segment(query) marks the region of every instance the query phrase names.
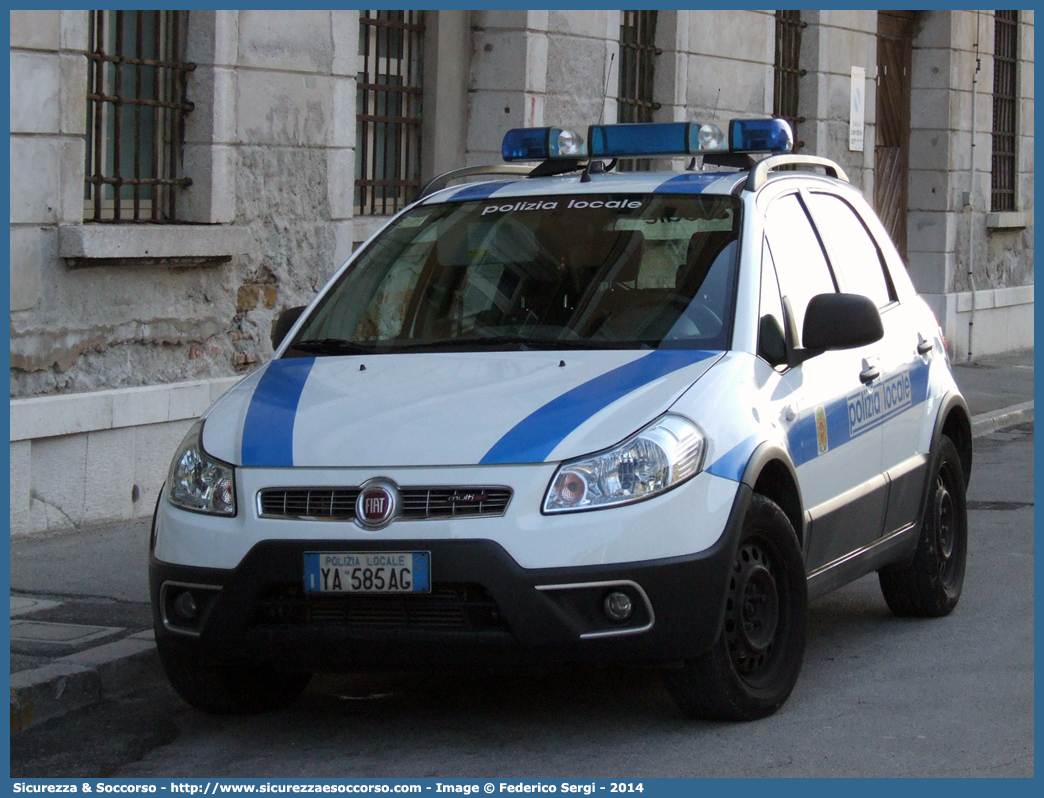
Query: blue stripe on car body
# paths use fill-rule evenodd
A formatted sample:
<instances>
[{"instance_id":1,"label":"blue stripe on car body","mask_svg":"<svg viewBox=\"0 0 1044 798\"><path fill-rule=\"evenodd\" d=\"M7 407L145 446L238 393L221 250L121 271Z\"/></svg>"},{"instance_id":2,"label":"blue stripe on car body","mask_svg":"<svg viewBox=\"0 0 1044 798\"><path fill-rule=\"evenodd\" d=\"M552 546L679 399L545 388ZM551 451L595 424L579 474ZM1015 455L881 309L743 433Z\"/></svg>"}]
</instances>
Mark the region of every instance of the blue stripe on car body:
<instances>
[{"instance_id":1,"label":"blue stripe on car body","mask_svg":"<svg viewBox=\"0 0 1044 798\"><path fill-rule=\"evenodd\" d=\"M675 176L665 181L656 188L653 193L661 193L684 194L688 193L697 194L701 193L712 183L720 179L722 175L718 173L699 173L691 172Z\"/></svg>"},{"instance_id":2,"label":"blue stripe on car body","mask_svg":"<svg viewBox=\"0 0 1044 798\"><path fill-rule=\"evenodd\" d=\"M497 191L518 181L495 181L497 182L482 183L465 186L451 196L447 201L453 201L476 200L489 198Z\"/></svg>"},{"instance_id":3,"label":"blue stripe on car body","mask_svg":"<svg viewBox=\"0 0 1044 798\"><path fill-rule=\"evenodd\" d=\"M247 411L243 429L242 462L244 466L284 467L293 465L293 436L295 417L303 388L316 358L294 358L272 361L257 384Z\"/></svg>"},{"instance_id":4,"label":"blue stripe on car body","mask_svg":"<svg viewBox=\"0 0 1044 798\"><path fill-rule=\"evenodd\" d=\"M759 438L756 434L750 436L719 457L705 469L710 474L734 481L739 482L750 458L759 443Z\"/></svg>"},{"instance_id":5,"label":"blue stripe on car body","mask_svg":"<svg viewBox=\"0 0 1044 798\"><path fill-rule=\"evenodd\" d=\"M912 409L926 401L928 392L929 366L920 363L907 372L901 372L898 377L909 374L910 401L890 411L883 412L871 422L859 426L854 430L849 414L849 402L860 393L871 394L864 389L823 406L827 427L828 449L824 454L837 449L889 420L899 413ZM810 412L796 420L785 435L794 467L799 467L820 455L814 407ZM708 473L735 481L740 480L748 462L759 442L758 436L754 435L747 438L724 453L705 469ZM891 380L887 379L881 382L886 384Z\"/></svg>"},{"instance_id":6,"label":"blue stripe on car body","mask_svg":"<svg viewBox=\"0 0 1044 798\"><path fill-rule=\"evenodd\" d=\"M544 462L557 445L585 421L620 398L665 375L720 353L701 350L679 350L657 350L579 385L547 403L519 422L496 443L480 461L481 465Z\"/></svg>"},{"instance_id":7,"label":"blue stripe on car body","mask_svg":"<svg viewBox=\"0 0 1044 798\"><path fill-rule=\"evenodd\" d=\"M898 414L920 405L927 399L929 367L922 363L909 370L881 381L873 388L876 392L883 386L909 375L910 400L891 410L885 410L868 423L854 424L850 416L852 402L863 395L872 396L873 392L861 389L824 406L827 424L829 451L839 447L886 422ZM794 422L787 435L794 467L798 467L818 456L818 442L814 411Z\"/></svg>"}]
</instances>

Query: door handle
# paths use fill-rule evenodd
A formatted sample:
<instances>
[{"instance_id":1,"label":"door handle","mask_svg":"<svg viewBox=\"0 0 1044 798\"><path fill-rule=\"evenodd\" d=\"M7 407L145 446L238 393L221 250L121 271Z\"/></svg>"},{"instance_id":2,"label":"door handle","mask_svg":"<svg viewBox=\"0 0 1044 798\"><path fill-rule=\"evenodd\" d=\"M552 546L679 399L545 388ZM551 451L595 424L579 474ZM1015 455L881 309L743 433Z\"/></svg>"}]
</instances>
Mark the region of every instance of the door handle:
<instances>
[{"instance_id":1,"label":"door handle","mask_svg":"<svg viewBox=\"0 0 1044 798\"><path fill-rule=\"evenodd\" d=\"M869 383L879 378L881 373L880 370L877 366L868 366L859 375L861 382L865 384Z\"/></svg>"},{"instance_id":2,"label":"door handle","mask_svg":"<svg viewBox=\"0 0 1044 798\"><path fill-rule=\"evenodd\" d=\"M918 344L916 348L917 354L923 356L930 352L934 347L934 343L929 340L921 340Z\"/></svg>"}]
</instances>

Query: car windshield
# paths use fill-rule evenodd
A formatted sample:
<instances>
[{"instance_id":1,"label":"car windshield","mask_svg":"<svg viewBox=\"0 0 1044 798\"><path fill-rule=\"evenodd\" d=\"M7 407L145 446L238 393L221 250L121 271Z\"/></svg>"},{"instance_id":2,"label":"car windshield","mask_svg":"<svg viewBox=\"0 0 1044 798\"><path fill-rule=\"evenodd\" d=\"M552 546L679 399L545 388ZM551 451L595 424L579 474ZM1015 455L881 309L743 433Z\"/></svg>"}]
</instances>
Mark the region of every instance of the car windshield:
<instances>
[{"instance_id":1,"label":"car windshield","mask_svg":"<svg viewBox=\"0 0 1044 798\"><path fill-rule=\"evenodd\" d=\"M532 349L637 348L725 349L730 331L738 250L739 202L733 196L585 194L478 200L428 205L412 209L379 236L328 291L287 350L289 356L335 354Z\"/></svg>"}]
</instances>

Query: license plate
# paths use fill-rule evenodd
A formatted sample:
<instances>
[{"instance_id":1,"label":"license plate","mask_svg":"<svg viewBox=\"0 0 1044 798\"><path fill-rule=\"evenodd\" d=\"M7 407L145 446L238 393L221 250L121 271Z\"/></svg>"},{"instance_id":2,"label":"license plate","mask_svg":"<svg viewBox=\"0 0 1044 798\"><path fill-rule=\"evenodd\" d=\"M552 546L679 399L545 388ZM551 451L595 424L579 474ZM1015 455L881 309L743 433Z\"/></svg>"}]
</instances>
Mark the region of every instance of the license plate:
<instances>
[{"instance_id":1,"label":"license plate","mask_svg":"<svg viewBox=\"0 0 1044 798\"><path fill-rule=\"evenodd\" d=\"M430 552L305 552L304 557L304 575L305 591L311 593L430 593Z\"/></svg>"}]
</instances>

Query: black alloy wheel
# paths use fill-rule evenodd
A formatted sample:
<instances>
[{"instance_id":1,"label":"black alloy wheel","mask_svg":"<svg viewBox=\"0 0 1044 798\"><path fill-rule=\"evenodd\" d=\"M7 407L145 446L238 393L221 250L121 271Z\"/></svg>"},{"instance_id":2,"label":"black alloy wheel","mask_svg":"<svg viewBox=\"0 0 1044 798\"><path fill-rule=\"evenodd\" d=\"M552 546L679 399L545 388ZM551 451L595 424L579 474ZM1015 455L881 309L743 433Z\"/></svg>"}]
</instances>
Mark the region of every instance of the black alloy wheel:
<instances>
[{"instance_id":1,"label":"black alloy wheel","mask_svg":"<svg viewBox=\"0 0 1044 798\"><path fill-rule=\"evenodd\" d=\"M959 455L952 441L944 436L938 442L930 475L929 490L916 551L912 561L906 565L889 567L878 572L881 589L887 604L894 614L904 617L939 617L949 614L958 603L962 589L967 557L967 520L966 483Z\"/></svg>"}]
</instances>

